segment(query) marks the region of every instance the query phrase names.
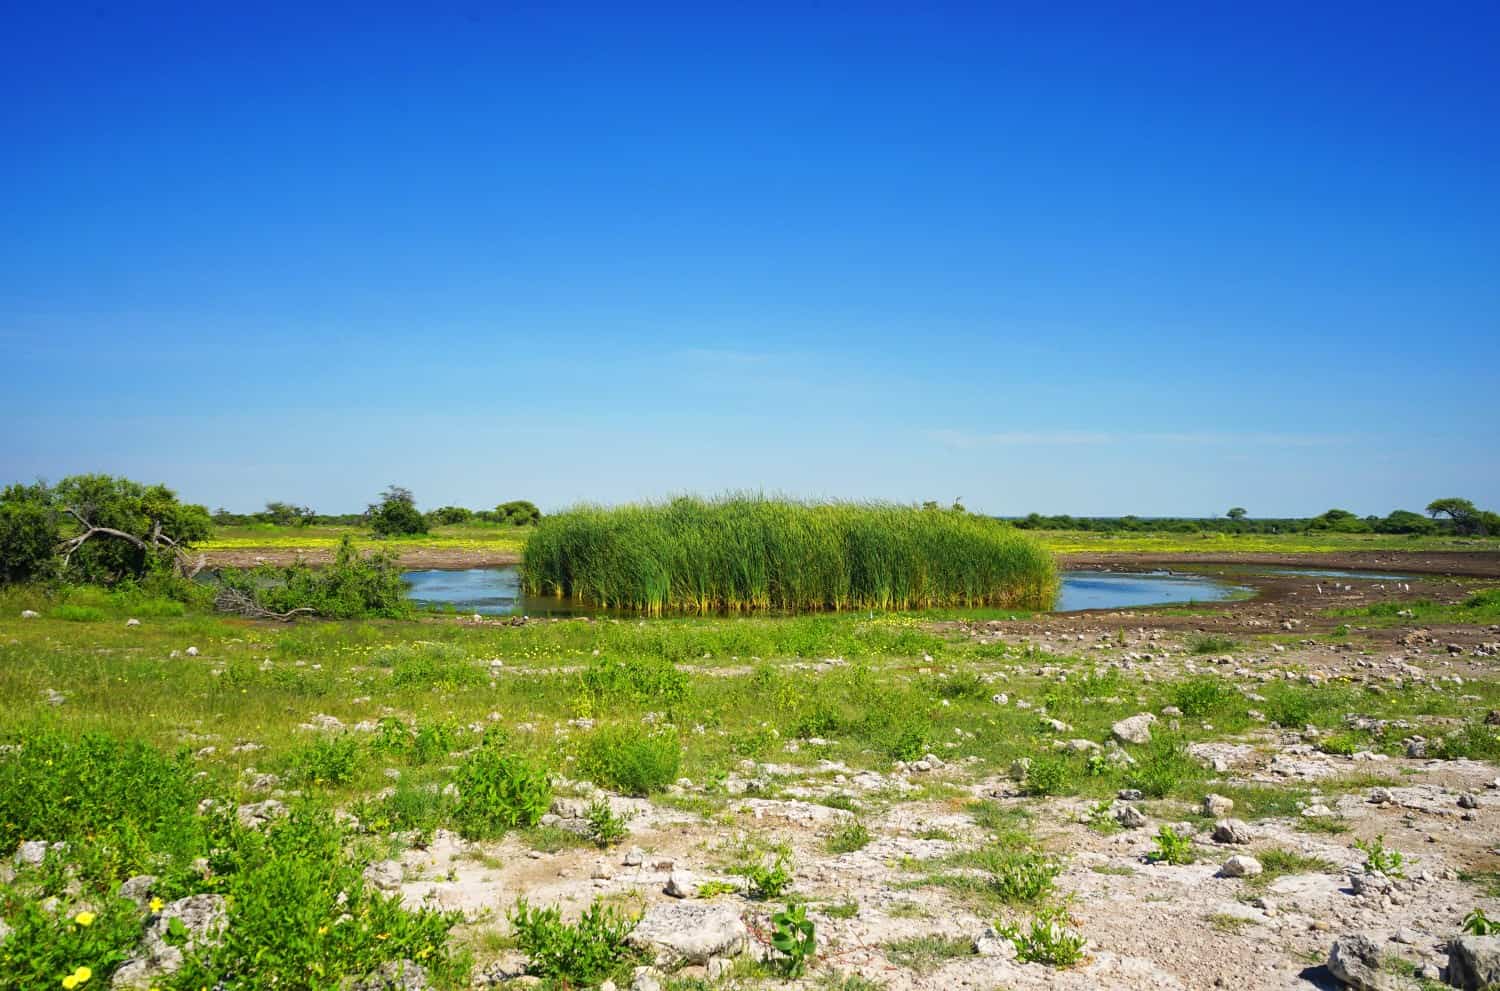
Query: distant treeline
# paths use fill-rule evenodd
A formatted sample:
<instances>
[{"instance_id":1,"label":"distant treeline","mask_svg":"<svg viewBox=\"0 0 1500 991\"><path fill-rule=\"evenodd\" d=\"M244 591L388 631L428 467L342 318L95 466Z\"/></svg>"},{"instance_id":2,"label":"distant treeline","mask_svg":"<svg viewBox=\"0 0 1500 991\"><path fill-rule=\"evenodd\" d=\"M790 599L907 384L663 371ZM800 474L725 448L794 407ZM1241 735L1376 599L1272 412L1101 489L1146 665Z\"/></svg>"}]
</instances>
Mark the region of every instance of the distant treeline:
<instances>
[{"instance_id":1,"label":"distant treeline","mask_svg":"<svg viewBox=\"0 0 1500 991\"><path fill-rule=\"evenodd\" d=\"M1351 511L1335 508L1311 518L1252 518L1241 508L1231 509L1224 517L1204 518L1122 516L1118 517L1078 517L1067 515L1048 516L1034 513L1022 518L1010 518L1009 522L1021 529L1105 532L1153 532L1251 534L1289 534L1323 532L1426 535L1447 534L1469 536L1500 535L1500 514L1477 509L1470 500L1447 498L1436 500L1427 507L1427 514L1398 509L1383 517L1373 515L1361 517Z\"/></svg>"},{"instance_id":2,"label":"distant treeline","mask_svg":"<svg viewBox=\"0 0 1500 991\"><path fill-rule=\"evenodd\" d=\"M318 513L309 507L283 502L269 502L262 511L251 513L234 513L221 507L211 514L212 521L219 526L244 526L262 524L286 526L369 526L382 507L377 503L361 513L328 514ZM533 525L541 519L542 513L533 503L523 500L504 502L491 509L474 510L455 506L445 506L420 514L428 527L476 522L515 526Z\"/></svg>"}]
</instances>

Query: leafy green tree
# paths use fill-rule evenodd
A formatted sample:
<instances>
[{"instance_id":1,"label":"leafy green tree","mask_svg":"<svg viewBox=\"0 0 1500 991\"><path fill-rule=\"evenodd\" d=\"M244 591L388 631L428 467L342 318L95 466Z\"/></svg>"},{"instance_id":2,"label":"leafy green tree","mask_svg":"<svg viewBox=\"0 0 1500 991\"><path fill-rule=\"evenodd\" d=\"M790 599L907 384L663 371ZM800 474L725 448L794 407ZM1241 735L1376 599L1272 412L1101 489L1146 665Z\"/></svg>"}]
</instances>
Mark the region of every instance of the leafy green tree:
<instances>
[{"instance_id":1,"label":"leafy green tree","mask_svg":"<svg viewBox=\"0 0 1500 991\"><path fill-rule=\"evenodd\" d=\"M1478 509L1472 501L1460 498L1451 497L1434 500L1425 509L1435 519L1442 514L1448 517L1455 532L1464 535L1483 535L1489 531L1486 517L1494 515Z\"/></svg>"},{"instance_id":2,"label":"leafy green tree","mask_svg":"<svg viewBox=\"0 0 1500 991\"><path fill-rule=\"evenodd\" d=\"M451 525L465 523L471 520L474 515L473 511L466 508L454 506L445 506L432 511L428 515L429 523L434 526Z\"/></svg>"},{"instance_id":3,"label":"leafy green tree","mask_svg":"<svg viewBox=\"0 0 1500 991\"><path fill-rule=\"evenodd\" d=\"M425 534L428 529L427 518L416 508L414 497L409 489L391 484L382 494L379 502L370 506L366 512L372 531L381 536Z\"/></svg>"},{"instance_id":4,"label":"leafy green tree","mask_svg":"<svg viewBox=\"0 0 1500 991\"><path fill-rule=\"evenodd\" d=\"M181 570L191 544L208 536L212 525L206 508L181 502L170 488L99 474L71 476L50 487L41 482L31 486L10 486L0 497L0 505L5 506L3 570L7 577L38 577L50 571L72 581L108 584L143 578L148 572ZM43 566L37 549L49 537L52 543L50 568Z\"/></svg>"},{"instance_id":5,"label":"leafy green tree","mask_svg":"<svg viewBox=\"0 0 1500 991\"><path fill-rule=\"evenodd\" d=\"M1309 530L1330 530L1340 532L1367 532L1369 528L1368 524L1351 511L1337 508L1333 508L1307 522Z\"/></svg>"},{"instance_id":6,"label":"leafy green tree","mask_svg":"<svg viewBox=\"0 0 1500 991\"><path fill-rule=\"evenodd\" d=\"M495 509L494 514L497 521L515 526L534 525L541 520L542 515L538 507L529 501L519 500L500 504Z\"/></svg>"},{"instance_id":7,"label":"leafy green tree","mask_svg":"<svg viewBox=\"0 0 1500 991\"><path fill-rule=\"evenodd\" d=\"M56 565L55 549L61 539L56 514L48 503L46 487L39 483L33 486L11 485L0 494L0 582L28 581L46 577L52 573Z\"/></svg>"},{"instance_id":8,"label":"leafy green tree","mask_svg":"<svg viewBox=\"0 0 1500 991\"><path fill-rule=\"evenodd\" d=\"M279 501L267 502L263 513L258 514L273 524L284 526L305 526L314 518L315 514L312 508Z\"/></svg>"},{"instance_id":9,"label":"leafy green tree","mask_svg":"<svg viewBox=\"0 0 1500 991\"><path fill-rule=\"evenodd\" d=\"M1246 509L1242 507L1233 507L1227 511L1225 515L1229 519L1237 522L1245 519L1248 514Z\"/></svg>"},{"instance_id":10,"label":"leafy green tree","mask_svg":"<svg viewBox=\"0 0 1500 991\"><path fill-rule=\"evenodd\" d=\"M1378 532L1390 534L1431 534L1437 531L1438 523L1418 513L1406 510L1394 510L1374 527Z\"/></svg>"}]
</instances>

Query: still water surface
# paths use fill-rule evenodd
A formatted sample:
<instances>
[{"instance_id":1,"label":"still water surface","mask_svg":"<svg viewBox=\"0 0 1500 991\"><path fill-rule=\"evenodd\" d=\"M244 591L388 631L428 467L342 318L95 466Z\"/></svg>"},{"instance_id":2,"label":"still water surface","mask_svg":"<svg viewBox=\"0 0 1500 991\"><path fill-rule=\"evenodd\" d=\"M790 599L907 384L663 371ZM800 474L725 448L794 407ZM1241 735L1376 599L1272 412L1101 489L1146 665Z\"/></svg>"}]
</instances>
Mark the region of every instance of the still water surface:
<instances>
[{"instance_id":1,"label":"still water surface","mask_svg":"<svg viewBox=\"0 0 1500 991\"><path fill-rule=\"evenodd\" d=\"M1056 611L1065 612L1092 609L1114 609L1163 604L1221 601L1246 594L1243 588L1203 575L1168 572L1116 573L1084 571L1064 572ZM517 567L511 566L457 570L409 571L402 576L410 588L409 597L420 605L451 607L457 612L491 615L525 614L535 616L580 614L589 611L551 598L530 597L523 594Z\"/></svg>"}]
</instances>

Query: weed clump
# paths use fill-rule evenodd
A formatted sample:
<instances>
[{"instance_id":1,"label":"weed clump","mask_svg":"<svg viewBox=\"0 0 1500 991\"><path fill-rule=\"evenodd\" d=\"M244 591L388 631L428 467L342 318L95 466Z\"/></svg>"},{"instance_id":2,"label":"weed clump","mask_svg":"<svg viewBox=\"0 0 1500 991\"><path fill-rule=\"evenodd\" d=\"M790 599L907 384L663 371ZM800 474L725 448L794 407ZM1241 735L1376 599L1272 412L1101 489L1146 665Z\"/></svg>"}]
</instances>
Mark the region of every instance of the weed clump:
<instances>
[{"instance_id":1,"label":"weed clump","mask_svg":"<svg viewBox=\"0 0 1500 991\"><path fill-rule=\"evenodd\" d=\"M246 601L267 612L286 615L302 609L326 618L404 618L412 612L395 553L385 548L366 556L359 553L347 534L340 542L333 563L315 570L302 562L287 567L265 566L253 569L224 569L218 577L223 590L218 601L224 611L245 611Z\"/></svg>"},{"instance_id":2,"label":"weed clump","mask_svg":"<svg viewBox=\"0 0 1500 991\"><path fill-rule=\"evenodd\" d=\"M521 755L506 752L504 737L496 735L486 738L458 769L454 780L460 796L452 818L465 838L476 839L494 837L510 829L534 826L549 809L551 802L551 780L545 769Z\"/></svg>"},{"instance_id":3,"label":"weed clump","mask_svg":"<svg viewBox=\"0 0 1500 991\"><path fill-rule=\"evenodd\" d=\"M528 959L528 972L535 976L557 981L566 986L594 986L620 973L635 957L625 941L637 922L615 907L592 902L576 923L565 923L557 907L532 907L523 897L515 907L510 918L515 937Z\"/></svg>"},{"instance_id":4,"label":"weed clump","mask_svg":"<svg viewBox=\"0 0 1500 991\"><path fill-rule=\"evenodd\" d=\"M584 742L579 761L582 772L598 784L613 788L624 793L643 797L664 790L676 780L682 759L682 747L674 731L648 732L635 725L621 724L597 728Z\"/></svg>"}]
</instances>

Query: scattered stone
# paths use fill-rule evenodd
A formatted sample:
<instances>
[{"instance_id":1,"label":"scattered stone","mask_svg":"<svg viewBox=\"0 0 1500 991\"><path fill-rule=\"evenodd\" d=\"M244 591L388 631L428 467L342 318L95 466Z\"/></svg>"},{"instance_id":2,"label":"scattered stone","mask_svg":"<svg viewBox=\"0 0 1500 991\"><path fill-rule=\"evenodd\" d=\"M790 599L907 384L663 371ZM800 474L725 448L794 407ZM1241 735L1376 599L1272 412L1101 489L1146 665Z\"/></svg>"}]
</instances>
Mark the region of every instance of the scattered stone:
<instances>
[{"instance_id":1,"label":"scattered stone","mask_svg":"<svg viewBox=\"0 0 1500 991\"><path fill-rule=\"evenodd\" d=\"M125 624L126 628L138 627L141 625L139 620L135 618L128 618Z\"/></svg>"},{"instance_id":2,"label":"scattered stone","mask_svg":"<svg viewBox=\"0 0 1500 991\"><path fill-rule=\"evenodd\" d=\"M1131 802L1143 800L1144 794L1138 789L1128 789L1122 789L1117 792L1117 798L1123 801Z\"/></svg>"},{"instance_id":3,"label":"scattered stone","mask_svg":"<svg viewBox=\"0 0 1500 991\"><path fill-rule=\"evenodd\" d=\"M40 840L23 841L17 848L14 855L14 860L17 865L24 866L33 866L40 865L45 859L49 845L46 841Z\"/></svg>"},{"instance_id":4,"label":"scattered stone","mask_svg":"<svg viewBox=\"0 0 1500 991\"><path fill-rule=\"evenodd\" d=\"M386 892L392 892L399 889L404 877L404 871L401 862L397 860L387 860L368 864L363 873L364 878L380 890Z\"/></svg>"},{"instance_id":5,"label":"scattered stone","mask_svg":"<svg viewBox=\"0 0 1500 991\"><path fill-rule=\"evenodd\" d=\"M32 619L39 618L39 613L30 609L23 609L20 614L22 619Z\"/></svg>"},{"instance_id":6,"label":"scattered stone","mask_svg":"<svg viewBox=\"0 0 1500 991\"><path fill-rule=\"evenodd\" d=\"M1338 938L1331 947L1327 965L1330 972L1339 980L1358 991L1396 991L1400 986L1394 977L1382 970L1381 952L1378 946L1364 935L1350 935Z\"/></svg>"},{"instance_id":7,"label":"scattered stone","mask_svg":"<svg viewBox=\"0 0 1500 991\"><path fill-rule=\"evenodd\" d=\"M1253 877L1262 873L1263 868L1261 864L1256 858L1246 855L1235 855L1226 860L1222 866L1220 872L1224 877L1233 878Z\"/></svg>"},{"instance_id":8,"label":"scattered stone","mask_svg":"<svg viewBox=\"0 0 1500 991\"><path fill-rule=\"evenodd\" d=\"M1213 819L1219 819L1227 816L1234 809L1234 801L1226 797L1211 793L1205 796L1202 802L1202 811L1204 816Z\"/></svg>"},{"instance_id":9,"label":"scattered stone","mask_svg":"<svg viewBox=\"0 0 1500 991\"><path fill-rule=\"evenodd\" d=\"M384 963L373 975L351 985L351 991L425 991L430 987L425 969L419 964L407 958Z\"/></svg>"},{"instance_id":10,"label":"scattered stone","mask_svg":"<svg viewBox=\"0 0 1500 991\"><path fill-rule=\"evenodd\" d=\"M1460 935L1449 943L1449 951L1447 981L1456 987L1470 991L1491 987L1500 982L1500 936Z\"/></svg>"},{"instance_id":11,"label":"scattered stone","mask_svg":"<svg viewBox=\"0 0 1500 991\"><path fill-rule=\"evenodd\" d=\"M236 810L236 816L241 825L251 828L259 828L274 819L279 818L287 814L287 808L283 803L275 799L268 799L262 802L239 805Z\"/></svg>"},{"instance_id":12,"label":"scattered stone","mask_svg":"<svg viewBox=\"0 0 1500 991\"><path fill-rule=\"evenodd\" d=\"M625 854L622 862L624 866L639 866L643 864L644 860L644 853L639 846L634 846Z\"/></svg>"},{"instance_id":13,"label":"scattered stone","mask_svg":"<svg viewBox=\"0 0 1500 991\"><path fill-rule=\"evenodd\" d=\"M1460 808L1467 809L1477 809L1479 805L1477 798L1473 793L1467 792L1463 792L1458 797L1457 803Z\"/></svg>"},{"instance_id":14,"label":"scattered stone","mask_svg":"<svg viewBox=\"0 0 1500 991\"><path fill-rule=\"evenodd\" d=\"M199 655L199 649L195 646L189 646L185 652L188 657L195 657Z\"/></svg>"},{"instance_id":15,"label":"scattered stone","mask_svg":"<svg viewBox=\"0 0 1500 991\"><path fill-rule=\"evenodd\" d=\"M736 956L745 949L748 932L735 905L722 902L676 902L655 905L648 909L626 941L639 948L655 950L667 959L658 961L666 965L681 964L706 965L710 958Z\"/></svg>"},{"instance_id":16,"label":"scattered stone","mask_svg":"<svg viewBox=\"0 0 1500 991\"><path fill-rule=\"evenodd\" d=\"M1157 721L1153 713L1140 713L1134 716L1119 721L1113 724L1111 731L1114 738L1123 743L1139 745L1149 743L1151 739L1150 725Z\"/></svg>"},{"instance_id":17,"label":"scattered stone","mask_svg":"<svg viewBox=\"0 0 1500 991\"><path fill-rule=\"evenodd\" d=\"M1253 837L1250 828L1245 822L1235 819L1222 819L1216 823L1211 836L1212 840L1217 843L1231 845L1244 845L1250 843Z\"/></svg>"},{"instance_id":18,"label":"scattered stone","mask_svg":"<svg viewBox=\"0 0 1500 991\"><path fill-rule=\"evenodd\" d=\"M134 903L139 907L145 907L149 902L151 891L159 879L153 875L136 875L122 882L118 890L119 896Z\"/></svg>"},{"instance_id":19,"label":"scattered stone","mask_svg":"<svg viewBox=\"0 0 1500 991\"><path fill-rule=\"evenodd\" d=\"M1147 817L1140 809L1133 805L1126 804L1117 808L1114 813L1115 821L1124 828L1135 829L1144 827L1147 823Z\"/></svg>"},{"instance_id":20,"label":"scattered stone","mask_svg":"<svg viewBox=\"0 0 1500 991\"><path fill-rule=\"evenodd\" d=\"M684 899L693 897L696 892L696 878L692 873L686 870L672 870L664 890L665 894L675 898Z\"/></svg>"},{"instance_id":21,"label":"scattered stone","mask_svg":"<svg viewBox=\"0 0 1500 991\"><path fill-rule=\"evenodd\" d=\"M169 903L151 918L136 954L116 971L111 981L111 988L137 991L151 987L162 978L179 970L183 966L185 949L189 952L215 943L227 917L223 895L198 894ZM178 919L188 935L181 945L171 945L168 941L169 927L172 919Z\"/></svg>"}]
</instances>

